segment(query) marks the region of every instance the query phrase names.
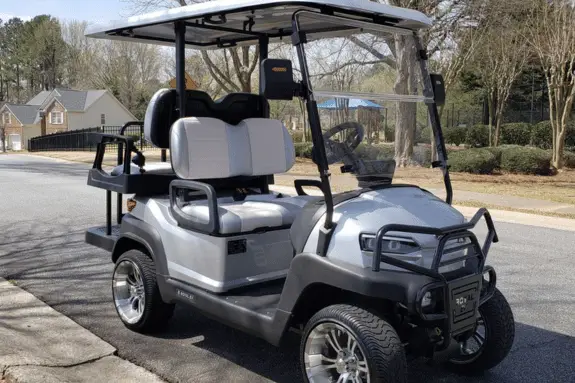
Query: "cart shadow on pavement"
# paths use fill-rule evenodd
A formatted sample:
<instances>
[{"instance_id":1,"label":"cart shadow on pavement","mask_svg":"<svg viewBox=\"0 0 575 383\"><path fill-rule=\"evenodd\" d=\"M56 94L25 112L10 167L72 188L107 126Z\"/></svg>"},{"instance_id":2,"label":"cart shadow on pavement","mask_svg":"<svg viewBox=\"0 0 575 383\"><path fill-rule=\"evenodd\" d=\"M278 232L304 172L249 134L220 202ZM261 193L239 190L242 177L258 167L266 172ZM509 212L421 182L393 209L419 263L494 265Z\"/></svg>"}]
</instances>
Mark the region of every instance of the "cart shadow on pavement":
<instances>
[{"instance_id":1,"label":"cart shadow on pavement","mask_svg":"<svg viewBox=\"0 0 575 383\"><path fill-rule=\"evenodd\" d=\"M439 363L435 363L422 358L409 362L409 382L474 383L510 383L541 382L572 383L575 379L575 367L572 362L575 355L575 338L522 323L516 323L516 334L513 348L502 364L480 376L460 376L450 373ZM228 327L196 313L187 308L179 307L171 323L169 330L154 336L165 339L193 339L193 347L199 347L268 379L280 383L291 383L301 381L298 355L300 336L289 332L282 347L276 348L263 341Z\"/></svg>"}]
</instances>

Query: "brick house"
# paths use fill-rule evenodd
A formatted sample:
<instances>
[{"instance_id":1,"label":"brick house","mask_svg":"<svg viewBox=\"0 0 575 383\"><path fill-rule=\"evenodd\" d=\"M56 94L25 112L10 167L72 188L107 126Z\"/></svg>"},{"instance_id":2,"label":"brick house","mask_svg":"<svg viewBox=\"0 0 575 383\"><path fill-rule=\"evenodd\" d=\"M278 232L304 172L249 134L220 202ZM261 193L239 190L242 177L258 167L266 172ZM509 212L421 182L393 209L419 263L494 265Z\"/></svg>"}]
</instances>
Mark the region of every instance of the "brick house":
<instances>
[{"instance_id":1,"label":"brick house","mask_svg":"<svg viewBox=\"0 0 575 383\"><path fill-rule=\"evenodd\" d=\"M5 103L0 110L0 123L5 129L6 149L17 150L21 150L26 148L27 142L30 138L40 135L41 133L40 119L37 107L30 105L22 105Z\"/></svg>"},{"instance_id":2,"label":"brick house","mask_svg":"<svg viewBox=\"0 0 575 383\"><path fill-rule=\"evenodd\" d=\"M115 98L112 93L106 90L91 90L83 91L59 88L49 91L42 91L25 104L6 104L0 108L0 122L6 129L6 138L7 146L13 150L26 149L28 139L36 136L105 125L110 126L122 126L125 122L136 120L132 113Z\"/></svg>"}]
</instances>

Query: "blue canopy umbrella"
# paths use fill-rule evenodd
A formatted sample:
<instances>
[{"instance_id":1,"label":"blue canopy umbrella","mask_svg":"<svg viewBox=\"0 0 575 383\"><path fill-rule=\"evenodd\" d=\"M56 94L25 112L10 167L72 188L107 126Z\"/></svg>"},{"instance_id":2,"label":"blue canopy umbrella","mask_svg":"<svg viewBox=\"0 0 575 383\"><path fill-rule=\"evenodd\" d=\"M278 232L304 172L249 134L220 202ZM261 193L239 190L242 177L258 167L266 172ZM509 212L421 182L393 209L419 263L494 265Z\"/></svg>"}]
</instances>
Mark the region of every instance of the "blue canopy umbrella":
<instances>
[{"instance_id":1,"label":"blue canopy umbrella","mask_svg":"<svg viewBox=\"0 0 575 383\"><path fill-rule=\"evenodd\" d=\"M379 109L383 109L384 107L373 102L368 100L360 99L330 99L318 105L318 109L336 110L343 109L345 105L350 110L354 110L362 107L365 108Z\"/></svg>"}]
</instances>

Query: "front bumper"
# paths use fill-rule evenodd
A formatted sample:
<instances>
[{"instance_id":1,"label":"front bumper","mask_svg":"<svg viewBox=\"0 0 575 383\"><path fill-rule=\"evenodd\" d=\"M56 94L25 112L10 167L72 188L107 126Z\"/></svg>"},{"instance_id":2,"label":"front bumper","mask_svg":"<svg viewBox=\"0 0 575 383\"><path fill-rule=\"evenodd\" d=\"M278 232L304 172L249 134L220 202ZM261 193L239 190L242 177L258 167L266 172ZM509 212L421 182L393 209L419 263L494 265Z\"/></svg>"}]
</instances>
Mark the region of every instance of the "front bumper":
<instances>
[{"instance_id":1,"label":"front bumper","mask_svg":"<svg viewBox=\"0 0 575 383\"><path fill-rule=\"evenodd\" d=\"M434 282L423 287L417 294L415 301L415 309L421 320L432 323L443 341L439 349L448 347L451 338L474 329L479 306L488 300L493 294L495 288L496 276L494 269L485 265L487 254L492 243L498 242L497 234L491 217L487 209L481 208L468 223L441 228L393 224L383 226L376 234L372 270L376 272L380 271L381 262L432 278ZM438 245L433 258L432 266L427 268L417 265L382 254L381 246L383 238L388 232L397 232L426 234L435 235L438 240ZM483 217L486 221L488 232L484 245L480 246L476 237L471 231ZM457 262L464 262L465 266L458 272L440 273L439 269L444 266L452 264ZM439 304L427 311L422 305L423 298L431 292ZM462 240L462 245L445 249L447 241ZM443 261L444 255L461 251L462 256Z\"/></svg>"}]
</instances>

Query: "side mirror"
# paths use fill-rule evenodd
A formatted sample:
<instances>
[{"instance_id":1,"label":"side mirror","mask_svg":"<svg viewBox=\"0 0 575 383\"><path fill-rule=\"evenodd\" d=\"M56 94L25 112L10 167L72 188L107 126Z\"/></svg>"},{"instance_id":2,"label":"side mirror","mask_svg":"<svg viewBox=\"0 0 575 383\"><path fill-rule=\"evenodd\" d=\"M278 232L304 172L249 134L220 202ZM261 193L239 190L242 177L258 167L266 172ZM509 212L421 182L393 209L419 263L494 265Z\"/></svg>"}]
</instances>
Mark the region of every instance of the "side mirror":
<instances>
[{"instance_id":1,"label":"side mirror","mask_svg":"<svg viewBox=\"0 0 575 383\"><path fill-rule=\"evenodd\" d=\"M262 61L261 70L263 75L261 80L262 84L263 95L269 100L293 100L297 85L294 81L292 63L290 60L273 59L266 59Z\"/></svg>"},{"instance_id":2,"label":"side mirror","mask_svg":"<svg viewBox=\"0 0 575 383\"><path fill-rule=\"evenodd\" d=\"M443 76L440 74L430 74L430 77L434 94L434 100L437 105L444 105L446 97L445 85Z\"/></svg>"}]
</instances>

